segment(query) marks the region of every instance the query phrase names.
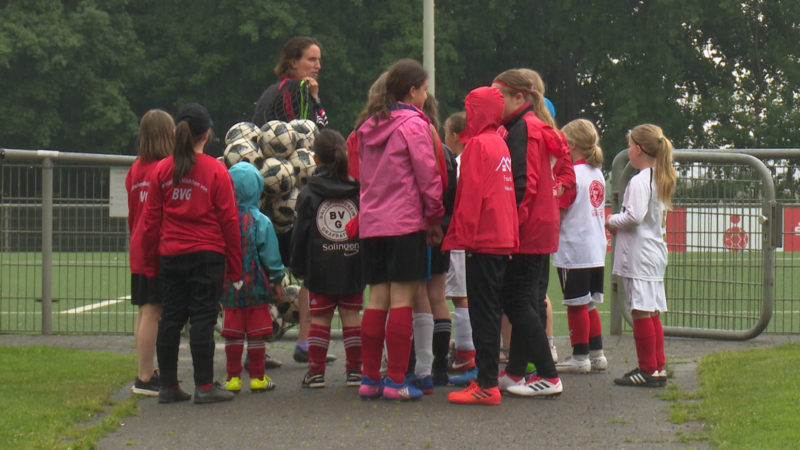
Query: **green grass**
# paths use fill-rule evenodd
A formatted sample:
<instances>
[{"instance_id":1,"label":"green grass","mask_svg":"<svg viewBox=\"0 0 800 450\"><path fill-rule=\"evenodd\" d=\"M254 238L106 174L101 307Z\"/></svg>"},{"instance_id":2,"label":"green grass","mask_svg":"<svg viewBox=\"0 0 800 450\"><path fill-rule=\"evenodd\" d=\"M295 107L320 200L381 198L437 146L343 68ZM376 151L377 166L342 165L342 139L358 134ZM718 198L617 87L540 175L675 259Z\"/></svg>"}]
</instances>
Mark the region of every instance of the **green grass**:
<instances>
[{"instance_id":1,"label":"green grass","mask_svg":"<svg viewBox=\"0 0 800 450\"><path fill-rule=\"evenodd\" d=\"M800 439L800 416L797 409L800 402L800 344L794 343L771 348L719 353L704 356L700 362L698 372L701 388L697 393L681 393L674 385L660 397L673 401L670 412L672 422L681 423L689 420L702 421L707 425L705 435L699 438L707 438L713 446L725 448L796 448Z\"/></svg>"},{"instance_id":2,"label":"green grass","mask_svg":"<svg viewBox=\"0 0 800 450\"><path fill-rule=\"evenodd\" d=\"M108 397L136 374L136 356L79 351L71 349L37 346L26 347L0 346L0 395L4 411L0 416L0 448L92 448L100 437L115 429L121 418L132 414L135 410L137 398L133 396L115 405ZM109 408L111 412L107 417L92 424L87 423Z\"/></svg>"}]
</instances>

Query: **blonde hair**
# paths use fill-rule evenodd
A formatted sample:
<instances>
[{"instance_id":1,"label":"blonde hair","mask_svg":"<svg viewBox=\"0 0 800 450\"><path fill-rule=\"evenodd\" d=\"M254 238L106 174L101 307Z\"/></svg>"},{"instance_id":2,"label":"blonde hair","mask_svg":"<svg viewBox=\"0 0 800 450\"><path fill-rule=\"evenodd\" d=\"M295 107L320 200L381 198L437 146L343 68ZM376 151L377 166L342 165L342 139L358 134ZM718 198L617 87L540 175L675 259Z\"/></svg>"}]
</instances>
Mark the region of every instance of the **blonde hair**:
<instances>
[{"instance_id":1,"label":"blonde hair","mask_svg":"<svg viewBox=\"0 0 800 450\"><path fill-rule=\"evenodd\" d=\"M505 95L512 95L520 92L526 100L532 104L533 111L538 118L553 128L556 128L556 124L549 112L544 101L544 94L536 89L532 78L529 72L535 72L529 69L511 69L502 73L495 77L495 81L500 82L498 87Z\"/></svg>"},{"instance_id":2,"label":"blonde hair","mask_svg":"<svg viewBox=\"0 0 800 450\"><path fill-rule=\"evenodd\" d=\"M171 154L173 149L175 124L171 115L163 110L157 109L151 109L144 114L140 121L139 133L137 142L138 152L138 156L144 161L151 161L163 159Z\"/></svg>"},{"instance_id":3,"label":"blonde hair","mask_svg":"<svg viewBox=\"0 0 800 450\"><path fill-rule=\"evenodd\" d=\"M598 144L599 137L595 127L591 122L585 119L576 119L565 125L561 130L567 138L568 143L580 150L586 162L595 167L602 166L604 159L602 150Z\"/></svg>"},{"instance_id":4,"label":"blonde hair","mask_svg":"<svg viewBox=\"0 0 800 450\"><path fill-rule=\"evenodd\" d=\"M523 73L522 74L530 79L534 89L535 90L541 93L544 97L546 88L542 78L538 72L534 70L526 68L522 68L518 69Z\"/></svg>"},{"instance_id":5,"label":"blonde hair","mask_svg":"<svg viewBox=\"0 0 800 450\"><path fill-rule=\"evenodd\" d=\"M664 202L668 209L671 209L672 203L672 195L675 189L677 178L677 174L673 166L673 146L670 140L664 136L663 131L659 126L652 124L644 124L634 127L629 133L629 137L636 145L640 146L643 152L647 155L655 159L654 176L656 182L658 197Z\"/></svg>"},{"instance_id":6,"label":"blonde hair","mask_svg":"<svg viewBox=\"0 0 800 450\"><path fill-rule=\"evenodd\" d=\"M382 109L386 100L386 79L389 71L382 73L372 84L368 92L367 101L357 117L355 124L355 128L356 130L370 117Z\"/></svg>"}]
</instances>

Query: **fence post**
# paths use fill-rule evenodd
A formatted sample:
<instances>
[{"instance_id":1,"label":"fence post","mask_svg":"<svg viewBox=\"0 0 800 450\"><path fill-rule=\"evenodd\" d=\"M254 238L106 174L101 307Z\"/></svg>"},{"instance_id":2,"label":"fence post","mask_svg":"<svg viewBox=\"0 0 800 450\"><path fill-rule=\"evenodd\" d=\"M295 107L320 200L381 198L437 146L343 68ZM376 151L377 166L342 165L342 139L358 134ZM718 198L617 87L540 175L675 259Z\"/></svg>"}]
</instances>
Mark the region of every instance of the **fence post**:
<instances>
[{"instance_id":1,"label":"fence post","mask_svg":"<svg viewBox=\"0 0 800 450\"><path fill-rule=\"evenodd\" d=\"M42 163L42 335L48 335L52 333L52 250L53 226L53 162L51 158L45 157Z\"/></svg>"}]
</instances>

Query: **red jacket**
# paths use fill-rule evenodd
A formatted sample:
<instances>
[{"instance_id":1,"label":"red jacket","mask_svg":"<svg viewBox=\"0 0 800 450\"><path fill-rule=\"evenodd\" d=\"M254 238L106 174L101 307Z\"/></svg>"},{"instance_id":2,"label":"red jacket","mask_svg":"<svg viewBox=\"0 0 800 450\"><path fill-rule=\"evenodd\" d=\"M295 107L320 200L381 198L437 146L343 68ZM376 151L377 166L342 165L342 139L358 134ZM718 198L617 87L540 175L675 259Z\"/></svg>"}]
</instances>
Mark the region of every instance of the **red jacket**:
<instances>
[{"instance_id":1,"label":"red jacket","mask_svg":"<svg viewBox=\"0 0 800 450\"><path fill-rule=\"evenodd\" d=\"M462 136L466 143L461 159L461 170L456 192L455 207L447 234L442 245L443 250L463 249L471 252L502 255L514 253L519 245L517 216L510 156L505 142L497 133L503 110L503 97L498 89L490 87L480 87L469 93L465 100L467 123Z\"/></svg>"},{"instance_id":2,"label":"red jacket","mask_svg":"<svg viewBox=\"0 0 800 450\"><path fill-rule=\"evenodd\" d=\"M145 256L142 246L142 242L144 231L144 209L149 189L148 175L155 169L160 160L145 161L138 157L129 170L125 180L125 184L128 196L128 225L130 234L129 257L131 273L140 274L145 273Z\"/></svg>"},{"instance_id":3,"label":"red jacket","mask_svg":"<svg viewBox=\"0 0 800 450\"><path fill-rule=\"evenodd\" d=\"M146 266L145 275L152 277L157 276L157 255L172 256L201 251L211 251L226 255L226 275L228 280L239 281L242 276L242 254L236 202L232 180L229 173L223 164L212 157L202 153L195 155L195 162L189 173L183 177L176 189L172 184L172 175L174 163L172 155L160 161L149 177L150 187L145 209L143 245Z\"/></svg>"},{"instance_id":4,"label":"red jacket","mask_svg":"<svg viewBox=\"0 0 800 450\"><path fill-rule=\"evenodd\" d=\"M359 167L358 144L358 139L356 131L351 132L346 141L347 148L348 166L348 175L357 180L359 180Z\"/></svg>"},{"instance_id":5,"label":"red jacket","mask_svg":"<svg viewBox=\"0 0 800 450\"><path fill-rule=\"evenodd\" d=\"M566 140L561 134L539 119L527 103L522 108L508 117L503 125L510 130L506 140L508 144L513 164L515 183L517 191L519 229L520 243L518 253L527 254L551 254L557 250L560 224L560 215L558 201L558 184L567 190L575 186L575 177Z\"/></svg>"}]
</instances>

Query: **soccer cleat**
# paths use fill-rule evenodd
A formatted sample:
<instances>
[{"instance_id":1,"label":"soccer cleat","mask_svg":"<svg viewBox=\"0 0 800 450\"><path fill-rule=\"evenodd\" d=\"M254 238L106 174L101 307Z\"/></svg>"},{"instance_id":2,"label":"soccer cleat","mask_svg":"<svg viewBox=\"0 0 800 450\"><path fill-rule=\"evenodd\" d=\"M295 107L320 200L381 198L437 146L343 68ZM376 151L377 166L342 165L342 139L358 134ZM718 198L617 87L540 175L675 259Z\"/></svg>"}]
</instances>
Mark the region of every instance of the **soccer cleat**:
<instances>
[{"instance_id":1,"label":"soccer cleat","mask_svg":"<svg viewBox=\"0 0 800 450\"><path fill-rule=\"evenodd\" d=\"M225 389L235 393L239 393L242 387L242 382L240 377L230 377L225 384Z\"/></svg>"},{"instance_id":2,"label":"soccer cleat","mask_svg":"<svg viewBox=\"0 0 800 450\"><path fill-rule=\"evenodd\" d=\"M449 377L449 383L458 386L467 386L471 380L475 380L477 377L478 371L477 367L475 367L468 371L461 374Z\"/></svg>"},{"instance_id":3,"label":"soccer cleat","mask_svg":"<svg viewBox=\"0 0 800 450\"><path fill-rule=\"evenodd\" d=\"M659 383L662 387L667 385L668 376L666 371L667 370L664 369L660 370L656 370L652 375Z\"/></svg>"},{"instance_id":4,"label":"soccer cleat","mask_svg":"<svg viewBox=\"0 0 800 450\"><path fill-rule=\"evenodd\" d=\"M361 385L362 375L359 370L353 370L347 372L346 377L346 386L351 387L358 387Z\"/></svg>"},{"instance_id":5,"label":"soccer cleat","mask_svg":"<svg viewBox=\"0 0 800 450\"><path fill-rule=\"evenodd\" d=\"M323 388L327 385L325 385L324 373L315 373L307 372L302 381L302 387L314 389L319 388Z\"/></svg>"},{"instance_id":6,"label":"soccer cleat","mask_svg":"<svg viewBox=\"0 0 800 450\"><path fill-rule=\"evenodd\" d=\"M594 350L590 351L589 357L592 371L603 371L607 369L608 363L606 358L602 349L600 350Z\"/></svg>"},{"instance_id":7,"label":"soccer cleat","mask_svg":"<svg viewBox=\"0 0 800 450\"><path fill-rule=\"evenodd\" d=\"M428 395L433 394L434 390L434 381L432 375L428 375L423 377L415 377L414 381L410 381L411 385L422 391L423 394Z\"/></svg>"},{"instance_id":8,"label":"soccer cleat","mask_svg":"<svg viewBox=\"0 0 800 450\"><path fill-rule=\"evenodd\" d=\"M159 393L160 387L160 382L157 370L155 371L149 380L146 383L137 377L133 386L131 389L134 394L142 395L146 396L157 397Z\"/></svg>"},{"instance_id":9,"label":"soccer cleat","mask_svg":"<svg viewBox=\"0 0 800 450\"><path fill-rule=\"evenodd\" d=\"M639 368L635 368L623 376L624 377L614 379L614 383L621 386L657 387L662 387L661 381L655 378L654 376L643 371Z\"/></svg>"},{"instance_id":10,"label":"soccer cleat","mask_svg":"<svg viewBox=\"0 0 800 450\"><path fill-rule=\"evenodd\" d=\"M234 396L234 392L226 391L218 382L214 382L208 390L205 390L199 387L195 387L194 400L193 400L195 404L200 404L220 402L233 400Z\"/></svg>"},{"instance_id":11,"label":"soccer cleat","mask_svg":"<svg viewBox=\"0 0 800 450\"><path fill-rule=\"evenodd\" d=\"M401 383L394 383L389 376L384 379L382 397L387 400L398 400L402 401L413 400L417 400L421 398L423 394L422 391L411 385L405 380Z\"/></svg>"},{"instance_id":12,"label":"soccer cleat","mask_svg":"<svg viewBox=\"0 0 800 450\"><path fill-rule=\"evenodd\" d=\"M294 351L293 358L296 362L301 363L308 363L308 351L304 350L300 347L296 346ZM335 355L328 353L326 356L326 363L331 363L337 360L337 358Z\"/></svg>"},{"instance_id":13,"label":"soccer cleat","mask_svg":"<svg viewBox=\"0 0 800 450\"><path fill-rule=\"evenodd\" d=\"M501 371L498 377L498 385L499 391L503 392L507 391L510 386L518 385L522 385L526 381L524 377L520 377L516 380L512 376L508 374L504 371Z\"/></svg>"},{"instance_id":14,"label":"soccer cleat","mask_svg":"<svg viewBox=\"0 0 800 450\"><path fill-rule=\"evenodd\" d=\"M482 388L474 381L470 381L470 385L466 388L460 391L450 392L447 397L450 403L463 404L498 405L501 401L501 396L499 388L496 386L489 388Z\"/></svg>"},{"instance_id":15,"label":"soccer cleat","mask_svg":"<svg viewBox=\"0 0 800 450\"><path fill-rule=\"evenodd\" d=\"M361 381L359 389L359 396L363 399L375 399L380 397L382 393L383 384L382 380L372 380L368 375L363 375Z\"/></svg>"},{"instance_id":16,"label":"soccer cleat","mask_svg":"<svg viewBox=\"0 0 800 450\"><path fill-rule=\"evenodd\" d=\"M558 360L558 356L557 351L555 345L550 345L550 351L553 362L557 362Z\"/></svg>"},{"instance_id":17,"label":"soccer cleat","mask_svg":"<svg viewBox=\"0 0 800 450\"><path fill-rule=\"evenodd\" d=\"M463 360L458 358L454 358L450 364L448 368L448 372L453 373L464 373L469 371L475 368L475 359L473 358L467 360Z\"/></svg>"},{"instance_id":18,"label":"soccer cleat","mask_svg":"<svg viewBox=\"0 0 800 450\"><path fill-rule=\"evenodd\" d=\"M587 355L582 355L577 357L574 355L561 362L556 364L556 369L560 372L567 373L586 374L591 372L592 368L592 364Z\"/></svg>"},{"instance_id":19,"label":"soccer cleat","mask_svg":"<svg viewBox=\"0 0 800 450\"><path fill-rule=\"evenodd\" d=\"M265 355L265 369L267 370L272 369L276 369L281 367L283 363L280 361L271 357L270 355Z\"/></svg>"},{"instance_id":20,"label":"soccer cleat","mask_svg":"<svg viewBox=\"0 0 800 450\"><path fill-rule=\"evenodd\" d=\"M276 384L267 376L265 375L260 378L250 378L250 390L253 392L263 392L276 389Z\"/></svg>"},{"instance_id":21,"label":"soccer cleat","mask_svg":"<svg viewBox=\"0 0 800 450\"><path fill-rule=\"evenodd\" d=\"M546 379L535 375L533 375L528 378L524 384L512 386L508 388L508 392L516 395L532 397L538 396L543 397L559 397L563 390L562 384L559 378Z\"/></svg>"},{"instance_id":22,"label":"soccer cleat","mask_svg":"<svg viewBox=\"0 0 800 450\"><path fill-rule=\"evenodd\" d=\"M191 395L187 393L178 387L173 389L169 388L162 387L159 391L158 398L159 403L169 403L187 401L191 399Z\"/></svg>"}]
</instances>

